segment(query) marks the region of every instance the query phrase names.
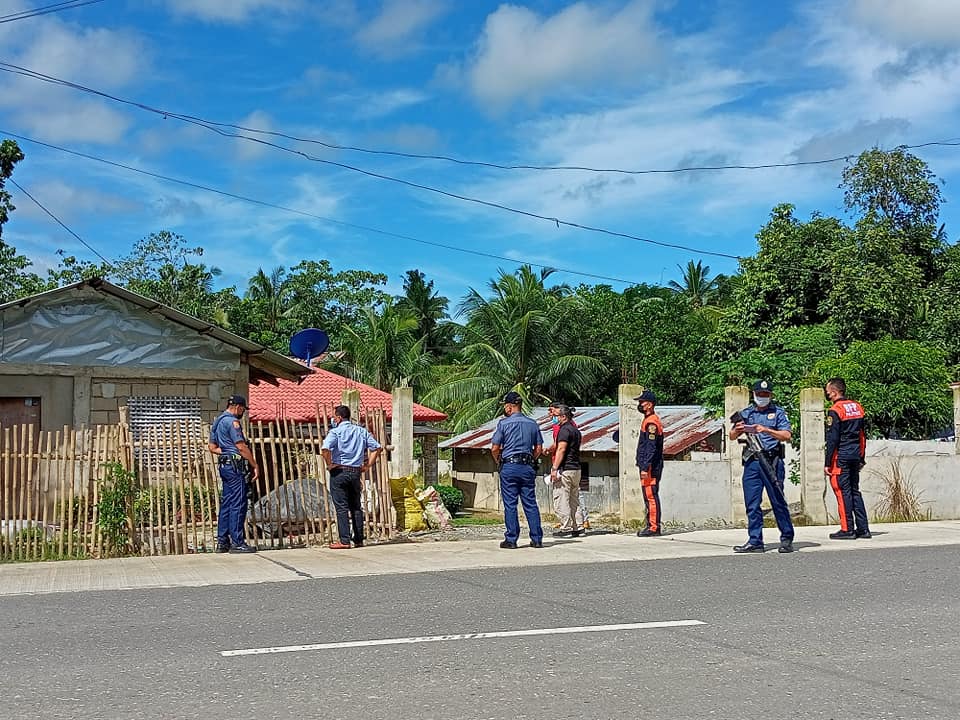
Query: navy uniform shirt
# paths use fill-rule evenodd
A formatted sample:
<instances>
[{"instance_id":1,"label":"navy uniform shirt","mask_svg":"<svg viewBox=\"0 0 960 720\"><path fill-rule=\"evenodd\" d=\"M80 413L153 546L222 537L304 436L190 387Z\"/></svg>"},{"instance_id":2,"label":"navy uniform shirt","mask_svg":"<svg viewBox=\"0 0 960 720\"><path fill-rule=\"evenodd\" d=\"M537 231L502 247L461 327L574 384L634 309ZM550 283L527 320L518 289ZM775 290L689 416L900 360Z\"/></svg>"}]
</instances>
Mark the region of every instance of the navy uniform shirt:
<instances>
[{"instance_id":1,"label":"navy uniform shirt","mask_svg":"<svg viewBox=\"0 0 960 720\"><path fill-rule=\"evenodd\" d=\"M222 457L226 458L238 454L236 443L241 442L248 443L242 432L242 426L239 419L228 411L224 411L214 422L211 428L210 442L214 443L221 449Z\"/></svg>"},{"instance_id":2,"label":"navy uniform shirt","mask_svg":"<svg viewBox=\"0 0 960 720\"><path fill-rule=\"evenodd\" d=\"M838 462L863 462L865 458L865 449L866 441L864 429L865 423L865 413L860 403L842 397L834 403L828 412L826 420L826 449L825 468L834 465Z\"/></svg>"},{"instance_id":3,"label":"navy uniform shirt","mask_svg":"<svg viewBox=\"0 0 960 720\"><path fill-rule=\"evenodd\" d=\"M664 438L662 422L657 414L654 413L643 418L641 422L641 432L638 439L638 445L636 455L636 464L641 471L649 472L652 477L659 479L662 473L663 465L663 446Z\"/></svg>"},{"instance_id":4,"label":"navy uniform shirt","mask_svg":"<svg viewBox=\"0 0 960 720\"><path fill-rule=\"evenodd\" d=\"M765 408L759 408L752 404L741 413L746 425L762 425L775 430L792 430L786 412L780 407L772 403ZM763 433L757 435L762 448L767 451L776 450L780 442L770 435Z\"/></svg>"},{"instance_id":5,"label":"navy uniform shirt","mask_svg":"<svg viewBox=\"0 0 960 720\"><path fill-rule=\"evenodd\" d=\"M501 459L519 455L533 455L535 447L542 446L543 438L538 424L530 418L520 412L516 412L510 416L502 418L498 423L492 438L492 444L501 446Z\"/></svg>"}]
</instances>

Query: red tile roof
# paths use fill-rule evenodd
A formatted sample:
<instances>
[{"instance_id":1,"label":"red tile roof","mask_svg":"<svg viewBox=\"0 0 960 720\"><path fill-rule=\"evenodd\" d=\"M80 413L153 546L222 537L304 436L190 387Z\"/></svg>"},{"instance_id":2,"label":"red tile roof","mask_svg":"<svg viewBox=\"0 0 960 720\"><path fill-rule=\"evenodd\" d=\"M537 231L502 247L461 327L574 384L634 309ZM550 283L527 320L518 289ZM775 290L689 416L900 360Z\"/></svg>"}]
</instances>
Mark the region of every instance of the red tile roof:
<instances>
[{"instance_id":1,"label":"red tile roof","mask_svg":"<svg viewBox=\"0 0 960 720\"><path fill-rule=\"evenodd\" d=\"M318 404L332 408L341 403L343 389L355 389L359 391L361 408L383 408L389 421L392 413L392 396L388 393L319 368L314 368L313 373L305 376L300 384L283 380L276 386L265 383L249 386L249 420L266 422L286 417L297 422L315 422ZM414 402L413 406L414 422L438 422L446 419L448 415Z\"/></svg>"}]
</instances>

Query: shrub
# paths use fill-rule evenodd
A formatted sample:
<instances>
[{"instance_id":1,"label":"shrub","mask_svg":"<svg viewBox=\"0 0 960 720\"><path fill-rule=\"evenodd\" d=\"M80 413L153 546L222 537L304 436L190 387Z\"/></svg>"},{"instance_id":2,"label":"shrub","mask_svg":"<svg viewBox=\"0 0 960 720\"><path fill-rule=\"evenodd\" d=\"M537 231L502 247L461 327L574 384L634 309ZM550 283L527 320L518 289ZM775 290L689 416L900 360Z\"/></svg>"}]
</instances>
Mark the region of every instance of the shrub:
<instances>
[{"instance_id":1,"label":"shrub","mask_svg":"<svg viewBox=\"0 0 960 720\"><path fill-rule=\"evenodd\" d=\"M438 493L441 500L451 516L455 516L463 508L464 500L464 493L459 489L455 487L447 485L438 485L434 486Z\"/></svg>"}]
</instances>

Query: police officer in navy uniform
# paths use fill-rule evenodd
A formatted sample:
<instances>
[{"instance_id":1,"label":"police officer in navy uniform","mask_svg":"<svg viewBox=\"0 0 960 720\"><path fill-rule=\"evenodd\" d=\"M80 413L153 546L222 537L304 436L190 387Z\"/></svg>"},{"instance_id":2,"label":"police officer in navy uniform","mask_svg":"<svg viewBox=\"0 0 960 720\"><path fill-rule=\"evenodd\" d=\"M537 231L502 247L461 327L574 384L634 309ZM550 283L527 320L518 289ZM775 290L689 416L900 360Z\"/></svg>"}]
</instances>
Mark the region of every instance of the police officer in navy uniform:
<instances>
[{"instance_id":1,"label":"police officer in navy uniform","mask_svg":"<svg viewBox=\"0 0 960 720\"><path fill-rule=\"evenodd\" d=\"M663 425L655 409L657 398L651 390L644 390L641 394L634 398L638 403L638 409L643 415L636 454L636 459L646 510L646 527L637 533L637 537L651 537L660 536L662 531L662 517L659 493L659 485L663 469Z\"/></svg>"},{"instance_id":2,"label":"police officer in navy uniform","mask_svg":"<svg viewBox=\"0 0 960 720\"><path fill-rule=\"evenodd\" d=\"M217 456L222 486L220 509L218 517L217 552L246 553L255 552L256 548L247 544L244 535L244 526L247 509L247 478L255 480L259 477L259 469L240 422L247 407L246 397L239 395L229 397L227 409L213 422L208 446L211 452Z\"/></svg>"},{"instance_id":3,"label":"police officer in navy uniform","mask_svg":"<svg viewBox=\"0 0 960 720\"><path fill-rule=\"evenodd\" d=\"M841 377L829 379L825 387L825 395L832 404L826 419L826 437L825 470L837 498L840 523L840 530L829 535L831 539L871 538L866 509L860 489L860 472L865 463L866 438L865 433L865 412L860 403L846 398L846 383Z\"/></svg>"},{"instance_id":4,"label":"police officer in navy uniform","mask_svg":"<svg viewBox=\"0 0 960 720\"><path fill-rule=\"evenodd\" d=\"M529 528L530 547L542 548L543 532L535 493L537 460L542 453L542 436L538 424L521 412L522 398L517 392L510 391L504 396L502 402L506 416L499 421L492 438L491 453L499 468L501 496L503 500L506 531L504 540L499 547L506 549L516 549L520 533L518 514L518 498L522 504Z\"/></svg>"},{"instance_id":5,"label":"police officer in navy uniform","mask_svg":"<svg viewBox=\"0 0 960 720\"><path fill-rule=\"evenodd\" d=\"M749 537L745 544L733 548L736 553L764 552L763 515L761 508L762 495L765 488L770 500L780 533L779 553L793 552L794 529L784 494L785 467L784 462L784 443L790 441L792 435L790 422L784 410L772 402L773 385L768 381L762 379L753 385L753 396L754 402L740 413L741 418L730 430L729 439L736 440L746 433L755 434L767 463L774 471L775 477L769 477L759 457L745 446L744 453L743 490L747 516Z\"/></svg>"}]
</instances>

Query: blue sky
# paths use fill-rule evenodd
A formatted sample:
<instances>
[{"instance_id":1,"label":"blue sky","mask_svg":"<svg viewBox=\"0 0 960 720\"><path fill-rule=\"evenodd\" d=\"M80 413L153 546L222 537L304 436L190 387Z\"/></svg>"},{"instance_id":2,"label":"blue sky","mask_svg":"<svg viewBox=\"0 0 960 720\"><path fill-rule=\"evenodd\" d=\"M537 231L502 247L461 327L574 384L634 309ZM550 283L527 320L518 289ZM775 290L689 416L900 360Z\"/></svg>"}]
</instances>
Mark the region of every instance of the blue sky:
<instances>
[{"instance_id":1,"label":"blue sky","mask_svg":"<svg viewBox=\"0 0 960 720\"><path fill-rule=\"evenodd\" d=\"M960 136L960 4L952 0L838 0L764 3L745 0L456 2L449 0L108 0L62 12L0 25L0 60L172 112L342 145L508 164L570 165L631 170L818 160L857 153L866 148L956 139ZM239 286L257 270L327 257L336 269L359 268L385 272L398 293L405 270L419 268L455 303L469 287L481 289L496 272L528 261L632 282L667 283L689 259L701 259L716 272L733 272L737 261L570 228L382 180L70 89L0 72L0 130L347 224L340 225L171 183L22 142L26 156L13 177L100 253L114 260L150 231L173 230L206 250L204 261L223 269L222 284ZM843 213L838 185L842 164L757 170L633 175L571 171L504 170L337 150L277 137L257 136L317 158L554 218L730 256L755 253L755 234L778 202L794 202L800 215ZM17 207L3 236L44 270L60 250L91 260L96 257L11 187ZM960 147L916 150L945 181L943 217L951 240L956 240ZM350 224L508 258L491 259L358 229ZM0 0L0 16L50 3ZM558 274L561 282L598 282L575 274Z\"/></svg>"}]
</instances>

